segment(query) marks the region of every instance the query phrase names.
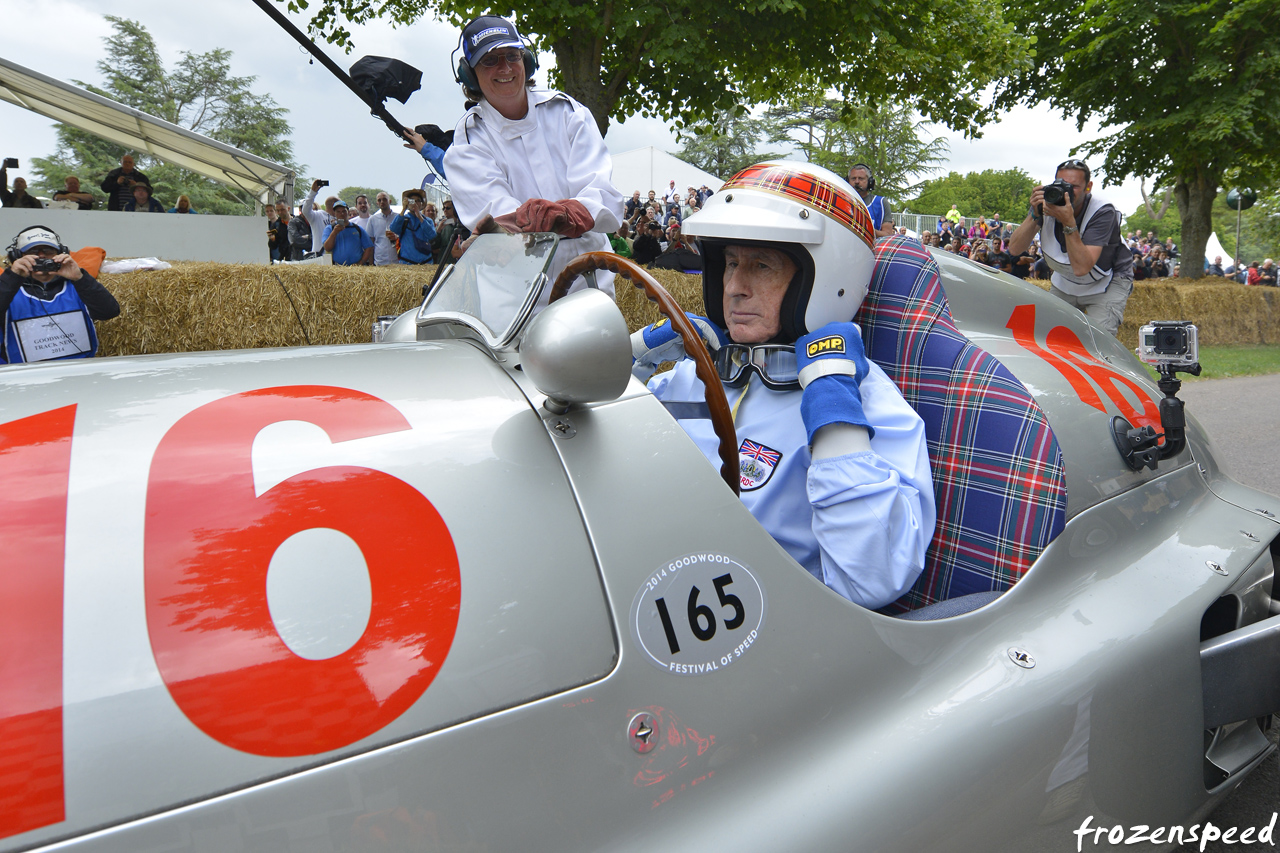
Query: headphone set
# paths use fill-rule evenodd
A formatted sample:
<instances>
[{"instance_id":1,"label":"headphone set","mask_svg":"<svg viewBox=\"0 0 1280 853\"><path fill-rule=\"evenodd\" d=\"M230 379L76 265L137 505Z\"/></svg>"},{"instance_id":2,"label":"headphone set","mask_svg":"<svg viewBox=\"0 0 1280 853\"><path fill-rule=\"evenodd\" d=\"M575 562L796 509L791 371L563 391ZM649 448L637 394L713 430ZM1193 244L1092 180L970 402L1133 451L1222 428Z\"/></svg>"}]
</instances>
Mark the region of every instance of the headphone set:
<instances>
[{"instance_id":1,"label":"headphone set","mask_svg":"<svg viewBox=\"0 0 1280 853\"><path fill-rule=\"evenodd\" d=\"M869 166L863 163L856 163L849 167L849 172L851 172L855 169L862 169L866 171L868 175L868 184L867 188L868 192L874 191L876 187L876 182L871 169Z\"/></svg>"},{"instance_id":2,"label":"headphone set","mask_svg":"<svg viewBox=\"0 0 1280 853\"><path fill-rule=\"evenodd\" d=\"M468 90L474 92L481 91L475 72L467 60L463 41L465 37L465 31L460 34L458 44L453 52L453 56L461 52L462 56L457 63L455 69L455 80ZM532 77L539 67L537 57L526 45L522 43L521 50L526 81Z\"/></svg>"},{"instance_id":3,"label":"headphone set","mask_svg":"<svg viewBox=\"0 0 1280 853\"><path fill-rule=\"evenodd\" d=\"M60 236L50 228L40 225L34 225L23 229L16 235L6 250L6 254L9 261L13 262L17 260L23 255L18 249L18 243L22 234L35 230L44 230L54 235L57 240L57 252L60 254L70 254L70 249L62 243Z\"/></svg>"}]
</instances>

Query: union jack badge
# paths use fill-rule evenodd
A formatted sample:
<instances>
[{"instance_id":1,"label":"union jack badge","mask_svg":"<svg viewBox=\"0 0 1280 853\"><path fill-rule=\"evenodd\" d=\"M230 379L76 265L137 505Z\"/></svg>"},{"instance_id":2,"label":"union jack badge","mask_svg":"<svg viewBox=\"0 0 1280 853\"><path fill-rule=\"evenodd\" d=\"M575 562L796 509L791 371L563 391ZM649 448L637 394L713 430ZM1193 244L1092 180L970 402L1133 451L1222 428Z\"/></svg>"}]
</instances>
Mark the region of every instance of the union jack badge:
<instances>
[{"instance_id":1,"label":"union jack badge","mask_svg":"<svg viewBox=\"0 0 1280 853\"><path fill-rule=\"evenodd\" d=\"M758 489L767 483L782 458L783 453L745 438L740 445L740 491L750 491Z\"/></svg>"}]
</instances>

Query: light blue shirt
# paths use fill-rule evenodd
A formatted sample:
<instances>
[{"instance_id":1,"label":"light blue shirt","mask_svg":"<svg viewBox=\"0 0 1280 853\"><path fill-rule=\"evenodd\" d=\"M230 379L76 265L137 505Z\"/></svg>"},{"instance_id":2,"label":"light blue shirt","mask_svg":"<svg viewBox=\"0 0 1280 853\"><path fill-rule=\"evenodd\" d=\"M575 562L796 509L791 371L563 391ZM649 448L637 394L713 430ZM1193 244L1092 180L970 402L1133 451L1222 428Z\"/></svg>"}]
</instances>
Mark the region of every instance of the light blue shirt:
<instances>
[{"instance_id":1,"label":"light blue shirt","mask_svg":"<svg viewBox=\"0 0 1280 853\"><path fill-rule=\"evenodd\" d=\"M924 424L881 368L870 362L870 373L860 386L865 415L875 431L870 451L812 461L800 408L803 391L769 391L754 374L746 388L746 397L737 408L736 423L743 479L741 499L753 516L800 565L840 595L867 608L878 608L899 598L914 584L923 569L925 553L934 533L936 514ZM673 370L650 379L649 387L661 401L703 400L703 386L690 359L684 359ZM681 424L718 472L718 441L708 420L680 420ZM732 406L745 390L725 388Z\"/></svg>"}]
</instances>

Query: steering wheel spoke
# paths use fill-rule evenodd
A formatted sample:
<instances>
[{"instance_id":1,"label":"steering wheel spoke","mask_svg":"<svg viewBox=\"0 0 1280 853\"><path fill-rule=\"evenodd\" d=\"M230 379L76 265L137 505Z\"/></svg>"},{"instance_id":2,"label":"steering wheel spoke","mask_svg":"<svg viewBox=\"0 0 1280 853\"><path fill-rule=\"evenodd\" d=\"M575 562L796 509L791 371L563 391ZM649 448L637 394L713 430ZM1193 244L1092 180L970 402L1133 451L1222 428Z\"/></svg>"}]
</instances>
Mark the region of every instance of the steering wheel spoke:
<instances>
[{"instance_id":1,"label":"steering wheel spoke","mask_svg":"<svg viewBox=\"0 0 1280 853\"><path fill-rule=\"evenodd\" d=\"M706 403L715 433L719 441L718 450L721 461L721 475L736 496L740 492L740 465L736 432L730 407L711 356L703 340L676 301L656 279L633 261L609 252L592 252L581 255L566 266L553 285L549 298L550 304L566 295L574 280L588 271L607 270L632 281L672 324L681 337L686 354L695 361L697 377L703 382Z\"/></svg>"}]
</instances>

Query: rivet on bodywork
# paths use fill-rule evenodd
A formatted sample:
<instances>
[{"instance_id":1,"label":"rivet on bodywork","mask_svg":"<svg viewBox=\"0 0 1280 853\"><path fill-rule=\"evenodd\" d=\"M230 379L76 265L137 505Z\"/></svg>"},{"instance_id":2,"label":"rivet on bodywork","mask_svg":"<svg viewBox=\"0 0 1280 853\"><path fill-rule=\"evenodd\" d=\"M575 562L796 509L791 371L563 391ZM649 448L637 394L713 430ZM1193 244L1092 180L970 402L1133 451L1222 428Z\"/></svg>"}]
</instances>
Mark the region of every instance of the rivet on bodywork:
<instances>
[{"instance_id":1,"label":"rivet on bodywork","mask_svg":"<svg viewBox=\"0 0 1280 853\"><path fill-rule=\"evenodd\" d=\"M571 423L566 420L558 418L549 422L552 435L561 438L568 439L576 436L576 429Z\"/></svg>"},{"instance_id":2,"label":"rivet on bodywork","mask_svg":"<svg viewBox=\"0 0 1280 853\"><path fill-rule=\"evenodd\" d=\"M1210 560L1205 563L1212 571L1222 576L1228 576L1228 571L1215 561Z\"/></svg>"},{"instance_id":3,"label":"rivet on bodywork","mask_svg":"<svg viewBox=\"0 0 1280 853\"><path fill-rule=\"evenodd\" d=\"M802 219L809 219L809 213L807 209L801 209L799 212L799 217Z\"/></svg>"},{"instance_id":4,"label":"rivet on bodywork","mask_svg":"<svg viewBox=\"0 0 1280 853\"><path fill-rule=\"evenodd\" d=\"M1034 668L1035 664L1034 658L1024 650L1014 647L1008 648L1008 655L1012 662L1020 667L1027 669Z\"/></svg>"},{"instance_id":5,"label":"rivet on bodywork","mask_svg":"<svg viewBox=\"0 0 1280 853\"><path fill-rule=\"evenodd\" d=\"M643 754L650 752L656 747L659 739L659 725L657 719L651 713L641 712L632 717L628 725L628 737L633 749L637 752Z\"/></svg>"}]
</instances>

